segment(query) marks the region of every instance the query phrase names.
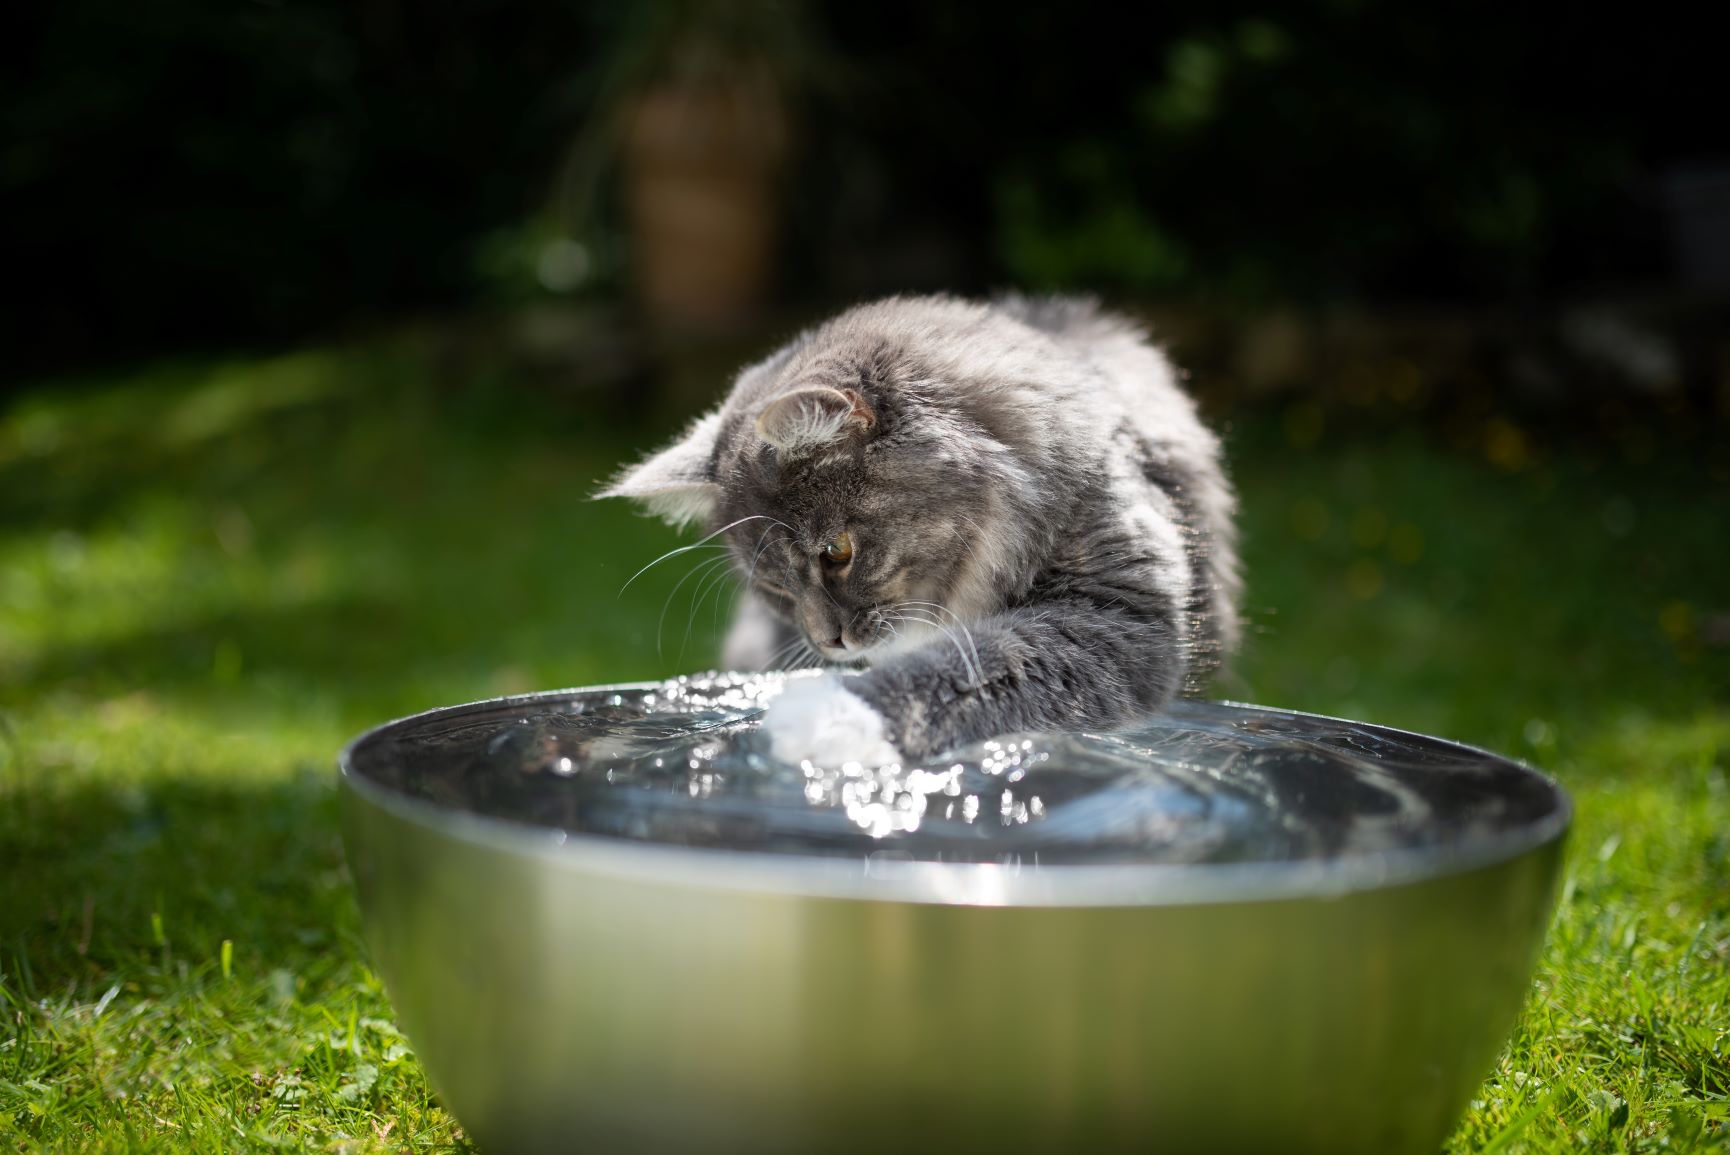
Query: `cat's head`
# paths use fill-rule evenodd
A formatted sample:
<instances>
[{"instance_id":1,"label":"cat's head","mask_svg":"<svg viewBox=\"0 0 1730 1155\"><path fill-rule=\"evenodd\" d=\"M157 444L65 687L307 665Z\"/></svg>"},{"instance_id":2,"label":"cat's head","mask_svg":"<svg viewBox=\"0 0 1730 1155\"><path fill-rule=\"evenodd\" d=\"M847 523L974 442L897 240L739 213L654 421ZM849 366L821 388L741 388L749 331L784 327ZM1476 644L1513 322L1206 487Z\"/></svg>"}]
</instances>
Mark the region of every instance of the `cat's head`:
<instances>
[{"instance_id":1,"label":"cat's head","mask_svg":"<svg viewBox=\"0 0 1730 1155\"><path fill-rule=\"evenodd\" d=\"M764 603L803 633L810 647L827 662L863 661L999 609L1017 535L1005 498L1009 462L1002 446L960 414L943 411L878 367L877 372L823 372L817 380L742 380L726 404L700 419L675 443L621 474L601 495L635 498L676 526L694 522L729 545L737 574Z\"/></svg>"}]
</instances>

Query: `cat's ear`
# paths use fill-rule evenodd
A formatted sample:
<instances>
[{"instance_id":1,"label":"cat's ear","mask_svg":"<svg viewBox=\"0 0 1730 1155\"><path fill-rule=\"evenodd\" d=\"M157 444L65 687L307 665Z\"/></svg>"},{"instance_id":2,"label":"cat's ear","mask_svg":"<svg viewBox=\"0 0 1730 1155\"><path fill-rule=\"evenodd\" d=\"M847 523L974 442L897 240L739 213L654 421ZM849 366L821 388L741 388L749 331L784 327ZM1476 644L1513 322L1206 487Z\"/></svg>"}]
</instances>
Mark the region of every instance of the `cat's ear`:
<instances>
[{"instance_id":1,"label":"cat's ear","mask_svg":"<svg viewBox=\"0 0 1730 1155\"><path fill-rule=\"evenodd\" d=\"M781 452L795 452L866 433L876 425L876 414L862 395L852 389L836 389L825 386L806 386L791 391L769 402L756 419L756 431L763 440Z\"/></svg>"},{"instance_id":2,"label":"cat's ear","mask_svg":"<svg viewBox=\"0 0 1730 1155\"><path fill-rule=\"evenodd\" d=\"M677 528L691 522L706 522L712 515L722 492L711 467L721 423L719 408L697 420L680 439L640 463L621 472L595 497L625 497L640 501L650 511Z\"/></svg>"}]
</instances>

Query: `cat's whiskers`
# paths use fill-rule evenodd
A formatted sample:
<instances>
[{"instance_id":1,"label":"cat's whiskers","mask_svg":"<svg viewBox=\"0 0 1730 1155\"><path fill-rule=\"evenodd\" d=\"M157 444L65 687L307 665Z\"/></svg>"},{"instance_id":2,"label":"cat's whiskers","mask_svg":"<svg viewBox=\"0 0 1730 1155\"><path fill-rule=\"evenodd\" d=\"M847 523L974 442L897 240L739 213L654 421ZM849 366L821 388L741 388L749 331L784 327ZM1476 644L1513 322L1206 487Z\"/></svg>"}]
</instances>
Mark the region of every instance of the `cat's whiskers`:
<instances>
[{"instance_id":1,"label":"cat's whiskers","mask_svg":"<svg viewBox=\"0 0 1730 1155\"><path fill-rule=\"evenodd\" d=\"M966 673L973 686L981 685L984 679L981 667L969 652L955 632L934 615L926 616L930 611L919 608L917 603L902 602L887 611L895 616L896 620L926 625L942 634L954 647Z\"/></svg>"},{"instance_id":2,"label":"cat's whiskers","mask_svg":"<svg viewBox=\"0 0 1730 1155\"><path fill-rule=\"evenodd\" d=\"M720 590L731 575L729 568L724 567L712 572L699 584L699 588L691 603L685 634L680 651L681 659L689 642L695 619L706 599ZM756 561L767 547L767 538L778 527L784 528L786 524L771 518L772 524L766 528L758 540L756 553L751 566L745 577L745 585L749 585L755 571ZM720 599L716 596L715 605L717 627Z\"/></svg>"},{"instance_id":3,"label":"cat's whiskers","mask_svg":"<svg viewBox=\"0 0 1730 1155\"><path fill-rule=\"evenodd\" d=\"M966 641L965 647L955 629L950 626L930 608L923 608L930 603L902 603L898 612L902 619L922 624L942 634L955 646L967 672L977 682L983 680L982 667L969 630L961 625Z\"/></svg>"},{"instance_id":4,"label":"cat's whiskers","mask_svg":"<svg viewBox=\"0 0 1730 1155\"><path fill-rule=\"evenodd\" d=\"M898 604L904 606L925 607L947 615L965 638L972 654L975 671L978 672L978 680L982 681L982 667L977 646L970 629L962 618L952 610L938 603L918 600L910 600Z\"/></svg>"},{"instance_id":5,"label":"cat's whiskers","mask_svg":"<svg viewBox=\"0 0 1730 1155\"><path fill-rule=\"evenodd\" d=\"M664 622L672 602L681 588L696 575L712 573L718 567L725 566L729 559L724 553L722 556L709 558L695 564L679 580L668 594L657 622L656 644L658 657L663 656L662 638Z\"/></svg>"},{"instance_id":6,"label":"cat's whiskers","mask_svg":"<svg viewBox=\"0 0 1730 1155\"><path fill-rule=\"evenodd\" d=\"M725 586L732 575L728 566L724 565L719 567L712 567L708 575L701 580L689 608L686 631L681 644L680 653L681 659L689 643L696 617L700 611L705 600ZM718 629L719 598L717 598L715 624Z\"/></svg>"},{"instance_id":7,"label":"cat's whiskers","mask_svg":"<svg viewBox=\"0 0 1730 1155\"><path fill-rule=\"evenodd\" d=\"M794 636L783 642L772 651L766 663L767 669L774 670L784 668L796 658L800 656L800 650L806 646L803 637Z\"/></svg>"},{"instance_id":8,"label":"cat's whiskers","mask_svg":"<svg viewBox=\"0 0 1730 1155\"><path fill-rule=\"evenodd\" d=\"M883 651L886 656L892 656L902 647L912 648L922 643L922 637L905 633L898 627L904 624L909 624L910 619L885 617L882 622L881 629L886 636L885 640L879 642L874 648ZM921 622L911 624L929 624Z\"/></svg>"},{"instance_id":9,"label":"cat's whiskers","mask_svg":"<svg viewBox=\"0 0 1730 1155\"><path fill-rule=\"evenodd\" d=\"M902 611L900 615L901 620L926 626L950 642L954 648L968 678L974 683L978 681L969 655L962 643L948 627L938 620L914 615L912 611Z\"/></svg>"},{"instance_id":10,"label":"cat's whiskers","mask_svg":"<svg viewBox=\"0 0 1730 1155\"><path fill-rule=\"evenodd\" d=\"M958 583L957 596L965 597L961 590L976 585L983 585L987 591L994 591L1000 580L1004 563L999 550L992 550L993 556L989 562L982 558L975 543L993 540L987 537L977 521L967 514L957 512L956 516L974 531L971 537L958 535L957 539L967 552L972 572L971 580ZM977 612L986 612L982 594L975 597L982 604L971 607Z\"/></svg>"},{"instance_id":11,"label":"cat's whiskers","mask_svg":"<svg viewBox=\"0 0 1730 1155\"><path fill-rule=\"evenodd\" d=\"M914 617L909 613L892 608L882 611L884 627L895 631L894 641L911 645L920 643L926 638L936 636L940 631L939 624L925 617ZM924 632L916 633L905 632L896 628L903 625L915 625L924 627Z\"/></svg>"},{"instance_id":12,"label":"cat's whiskers","mask_svg":"<svg viewBox=\"0 0 1730 1155\"><path fill-rule=\"evenodd\" d=\"M777 521L766 529L759 539L758 546L745 576L745 584L748 588L754 580L755 571L763 554L768 547L768 538L775 528L784 528L791 536L792 530L785 523Z\"/></svg>"},{"instance_id":13,"label":"cat's whiskers","mask_svg":"<svg viewBox=\"0 0 1730 1155\"><path fill-rule=\"evenodd\" d=\"M626 588L651 568L670 558L704 548L725 549L725 545L715 546L708 545L715 537L749 521L760 520L767 520L783 526L792 532L792 527L769 515L749 515L732 522L706 535L697 542L670 550L656 558L633 574L621 587L619 592L621 596Z\"/></svg>"},{"instance_id":14,"label":"cat's whiskers","mask_svg":"<svg viewBox=\"0 0 1730 1155\"><path fill-rule=\"evenodd\" d=\"M834 606L844 614L847 613L845 609L829 590L824 582L817 582L817 586Z\"/></svg>"},{"instance_id":15,"label":"cat's whiskers","mask_svg":"<svg viewBox=\"0 0 1730 1155\"><path fill-rule=\"evenodd\" d=\"M822 663L822 657L802 635L794 639L793 653L788 660L787 671L792 672L814 668Z\"/></svg>"}]
</instances>

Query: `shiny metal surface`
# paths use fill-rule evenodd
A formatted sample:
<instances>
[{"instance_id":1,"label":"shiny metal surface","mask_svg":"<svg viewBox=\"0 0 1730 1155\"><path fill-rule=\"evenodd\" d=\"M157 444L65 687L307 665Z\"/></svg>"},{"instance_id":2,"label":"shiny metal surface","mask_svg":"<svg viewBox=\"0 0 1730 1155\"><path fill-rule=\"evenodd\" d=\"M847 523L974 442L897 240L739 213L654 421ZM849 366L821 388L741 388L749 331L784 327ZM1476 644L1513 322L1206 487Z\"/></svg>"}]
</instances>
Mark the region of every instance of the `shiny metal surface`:
<instances>
[{"instance_id":1,"label":"shiny metal surface","mask_svg":"<svg viewBox=\"0 0 1730 1155\"><path fill-rule=\"evenodd\" d=\"M893 861L649 845L505 822L410 796L399 776L359 772L391 736L500 708L484 703L397 722L360 739L344 754L344 834L373 954L405 1030L446 1102L485 1151L1178 1151L1427 1152L1438 1146L1488 1068L1522 1001L1549 914L1569 810L1564 794L1541 777L1474 750L1413 739L1540 787L1548 802L1467 845L1440 844L1295 862L1045 866ZM1196 706L1191 716L1390 737L1398 732L1247 707ZM511 700L510 716L571 709L585 691Z\"/></svg>"}]
</instances>

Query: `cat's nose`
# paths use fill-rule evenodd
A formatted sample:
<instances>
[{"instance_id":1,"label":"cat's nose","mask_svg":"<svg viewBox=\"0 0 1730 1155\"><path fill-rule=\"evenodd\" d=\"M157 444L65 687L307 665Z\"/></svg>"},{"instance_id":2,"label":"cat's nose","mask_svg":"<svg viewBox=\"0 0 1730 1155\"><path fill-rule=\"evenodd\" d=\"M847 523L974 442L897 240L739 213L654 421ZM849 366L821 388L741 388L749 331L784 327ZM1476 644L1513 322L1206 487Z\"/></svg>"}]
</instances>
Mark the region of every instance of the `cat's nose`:
<instances>
[{"instance_id":1,"label":"cat's nose","mask_svg":"<svg viewBox=\"0 0 1730 1155\"><path fill-rule=\"evenodd\" d=\"M829 640L826 644L829 648L843 650L847 648L846 642L842 636L838 635Z\"/></svg>"}]
</instances>

